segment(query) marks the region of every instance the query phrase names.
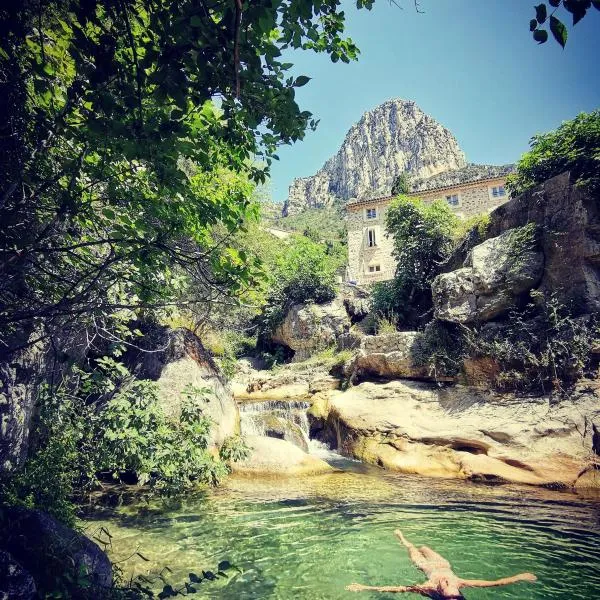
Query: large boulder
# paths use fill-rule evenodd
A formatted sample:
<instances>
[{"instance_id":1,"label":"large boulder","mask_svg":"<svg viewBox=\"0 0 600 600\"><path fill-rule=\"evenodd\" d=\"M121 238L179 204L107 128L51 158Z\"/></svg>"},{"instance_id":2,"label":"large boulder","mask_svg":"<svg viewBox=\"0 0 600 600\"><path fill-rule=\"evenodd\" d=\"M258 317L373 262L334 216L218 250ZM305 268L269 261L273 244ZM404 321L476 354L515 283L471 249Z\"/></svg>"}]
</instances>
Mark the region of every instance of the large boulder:
<instances>
[{"instance_id":1,"label":"large boulder","mask_svg":"<svg viewBox=\"0 0 600 600\"><path fill-rule=\"evenodd\" d=\"M36 595L36 586L33 577L8 553L0 550L0 598L8 600L33 600Z\"/></svg>"},{"instance_id":2,"label":"large boulder","mask_svg":"<svg viewBox=\"0 0 600 600\"><path fill-rule=\"evenodd\" d=\"M159 399L166 413L174 416L178 414L186 391L192 387L203 391L203 412L214 421L211 433L211 445L220 446L226 438L239 433L239 413L231 392L220 370L197 336L185 328L174 329L154 324L143 323L138 326L144 335L137 343L137 347L130 347L123 360L137 378L157 381L159 391Z\"/></svg>"},{"instance_id":3,"label":"large boulder","mask_svg":"<svg viewBox=\"0 0 600 600\"><path fill-rule=\"evenodd\" d=\"M589 464L591 437L589 423L600 421L600 384L596 382L582 382L568 399L558 400L551 398L522 398L512 395L500 395L461 386L442 388L421 382L394 381L386 383L365 382L344 392L329 392L327 400L316 403L311 410L311 433L338 448L343 454L397 471L430 476L554 486L572 486ZM582 486L588 481L580 480L577 485Z\"/></svg>"},{"instance_id":4,"label":"large boulder","mask_svg":"<svg viewBox=\"0 0 600 600\"><path fill-rule=\"evenodd\" d=\"M544 293L553 293L559 302L570 307L573 313L579 315L589 314L600 311L600 217L600 203L597 196L582 186L571 184L569 173L564 173L505 203L492 212L486 234L487 238L496 238L505 232L532 224L536 226L538 247L543 255L543 270L537 288ZM464 320L464 315L472 315L477 309L467 303L467 298L473 299L472 284L468 279L468 273L463 272L446 280L435 293L442 295L436 305L448 316ZM462 245L448 261L446 270L456 272L469 261L470 243ZM443 298L456 298L455 304Z\"/></svg>"},{"instance_id":5,"label":"large boulder","mask_svg":"<svg viewBox=\"0 0 600 600\"><path fill-rule=\"evenodd\" d=\"M338 298L327 304L295 304L288 311L283 321L275 330L272 335L272 341L285 346L294 351L294 361L306 360L314 352L336 344L337 338L348 331L351 324L343 302Z\"/></svg>"},{"instance_id":6,"label":"large boulder","mask_svg":"<svg viewBox=\"0 0 600 600\"><path fill-rule=\"evenodd\" d=\"M542 252L535 249L534 228L529 227L509 230L474 247L468 256L463 268L437 276L432 284L432 295L436 318L457 323L470 323L490 320L504 313L515 305L521 296L539 284L544 269L544 256ZM527 239L531 235L532 239Z\"/></svg>"},{"instance_id":7,"label":"large boulder","mask_svg":"<svg viewBox=\"0 0 600 600\"><path fill-rule=\"evenodd\" d=\"M3 508L3 521L8 524L0 541L0 547L22 566L23 570L31 574L39 590L52 590L55 586L58 577L62 586L66 588L70 596L75 599L104 598L112 585L112 566L106 554L90 539L64 525L49 515L39 510L32 510L20 507Z\"/></svg>"},{"instance_id":8,"label":"large boulder","mask_svg":"<svg viewBox=\"0 0 600 600\"><path fill-rule=\"evenodd\" d=\"M254 476L288 477L308 475L314 475L332 472L333 468L324 461L307 453L290 442L278 438L255 436L247 436L246 441L252 451L250 456L246 460L232 464L233 472L241 475Z\"/></svg>"},{"instance_id":9,"label":"large boulder","mask_svg":"<svg viewBox=\"0 0 600 600\"><path fill-rule=\"evenodd\" d=\"M438 372L432 372L429 367L418 360L418 353L419 343L423 336L421 332L408 331L385 334L361 336L358 340L358 349L355 357L348 369L353 380L359 380L367 376L374 376L389 379L401 378L443 381L453 381L454 377Z\"/></svg>"}]
</instances>

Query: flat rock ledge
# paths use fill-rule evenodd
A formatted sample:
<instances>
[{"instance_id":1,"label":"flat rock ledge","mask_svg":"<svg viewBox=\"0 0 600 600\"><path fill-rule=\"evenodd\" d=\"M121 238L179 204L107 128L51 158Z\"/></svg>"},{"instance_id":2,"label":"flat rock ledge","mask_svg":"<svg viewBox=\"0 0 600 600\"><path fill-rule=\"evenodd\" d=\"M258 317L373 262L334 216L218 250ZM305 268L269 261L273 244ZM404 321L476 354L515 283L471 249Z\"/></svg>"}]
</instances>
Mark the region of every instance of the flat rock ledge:
<instances>
[{"instance_id":1,"label":"flat rock ledge","mask_svg":"<svg viewBox=\"0 0 600 600\"><path fill-rule=\"evenodd\" d=\"M232 464L233 473L241 476L285 477L308 476L329 473L335 470L324 461L314 456L308 454L290 442L276 438L257 436L247 436L246 441L253 453L244 461Z\"/></svg>"},{"instance_id":2,"label":"flat rock ledge","mask_svg":"<svg viewBox=\"0 0 600 600\"><path fill-rule=\"evenodd\" d=\"M363 383L344 392L329 392L312 406L311 432L345 455L403 473L437 477L579 489L597 487L599 478L595 471L590 471L591 445L589 422L600 421L600 384L594 381L582 382L567 399L521 398L509 394L501 395L462 386L443 388L420 382L392 381L387 383Z\"/></svg>"}]
</instances>

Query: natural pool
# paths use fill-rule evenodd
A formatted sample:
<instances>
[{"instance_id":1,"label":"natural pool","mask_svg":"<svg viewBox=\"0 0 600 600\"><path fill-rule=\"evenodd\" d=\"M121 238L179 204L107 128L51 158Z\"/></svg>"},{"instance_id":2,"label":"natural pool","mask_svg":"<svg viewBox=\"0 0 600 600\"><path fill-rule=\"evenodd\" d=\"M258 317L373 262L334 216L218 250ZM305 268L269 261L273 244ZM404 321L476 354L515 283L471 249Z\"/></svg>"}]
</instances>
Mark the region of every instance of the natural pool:
<instances>
[{"instance_id":1,"label":"natural pool","mask_svg":"<svg viewBox=\"0 0 600 600\"><path fill-rule=\"evenodd\" d=\"M427 544L449 559L458 575L470 578L493 579L524 571L534 572L540 581L498 588L465 590L467 600L495 598L529 599L590 599L600 597L600 500L540 489L485 485L398 475L348 461L340 461L343 472L297 480L253 480L231 477L224 486L208 494L176 503L137 504L114 510L96 510L86 521L90 533L104 525L113 535L111 557L119 562L126 576L160 570L166 564L173 572L168 578L181 583L189 572L215 567L219 560L228 559L244 572L216 582L203 582L194 598L325 600L397 597L418 598L411 594L395 595L371 593L352 594L343 588L352 581L373 585L402 585L424 580L422 575L410 562L406 552L397 542L392 532L399 527L415 545ZM149 562L132 554L138 549Z\"/></svg>"}]
</instances>

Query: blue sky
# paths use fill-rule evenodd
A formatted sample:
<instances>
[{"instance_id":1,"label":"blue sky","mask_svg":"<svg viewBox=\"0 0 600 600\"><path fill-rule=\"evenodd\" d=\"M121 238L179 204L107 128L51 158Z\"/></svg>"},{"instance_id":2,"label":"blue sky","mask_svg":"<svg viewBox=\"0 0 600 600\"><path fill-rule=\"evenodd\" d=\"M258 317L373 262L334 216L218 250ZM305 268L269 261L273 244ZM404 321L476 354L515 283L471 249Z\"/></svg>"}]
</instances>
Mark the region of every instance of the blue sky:
<instances>
[{"instance_id":1,"label":"blue sky","mask_svg":"<svg viewBox=\"0 0 600 600\"><path fill-rule=\"evenodd\" d=\"M534 1L518 0L419 0L424 14L416 14L412 0L397 0L402 9L384 0L376 0L373 10L356 11L352 2L346 2L347 32L362 50L358 62L350 64L333 63L325 56L299 51L290 52L286 58L295 65L294 73L310 75L313 79L296 93L302 109L311 111L321 122L316 132L308 132L304 140L278 151L281 160L273 165L270 188L273 200L283 201L293 178L314 174L340 146L348 129L368 110L388 99L396 97L413 100L426 112L452 131L470 162L502 164L515 161L528 147L528 142L533 134L550 130L578 113L600 107L600 12L592 9L585 19L569 30L569 40L564 51L551 38L545 45L537 46L528 30L529 21L534 15Z\"/></svg>"}]
</instances>

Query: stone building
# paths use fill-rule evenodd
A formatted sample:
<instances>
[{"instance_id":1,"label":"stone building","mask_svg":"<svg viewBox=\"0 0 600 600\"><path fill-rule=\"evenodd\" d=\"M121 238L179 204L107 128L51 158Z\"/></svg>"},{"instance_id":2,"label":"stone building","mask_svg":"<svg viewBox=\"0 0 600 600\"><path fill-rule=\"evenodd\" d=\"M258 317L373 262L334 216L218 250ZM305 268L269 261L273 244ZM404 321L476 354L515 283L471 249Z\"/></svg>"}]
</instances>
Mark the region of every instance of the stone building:
<instances>
[{"instance_id":1,"label":"stone building","mask_svg":"<svg viewBox=\"0 0 600 600\"><path fill-rule=\"evenodd\" d=\"M392 254L393 246L392 239L387 236L385 230L385 218L387 209L393 197L388 196L376 198L351 200L347 206L348 256L347 280L362 285L392 279L395 272L396 264ZM505 187L506 178L514 170L512 165L503 166L471 165L459 169L448 171L412 182L410 196L420 198L426 202L438 200L446 201L460 218L464 218L491 211L509 199Z\"/></svg>"}]
</instances>

